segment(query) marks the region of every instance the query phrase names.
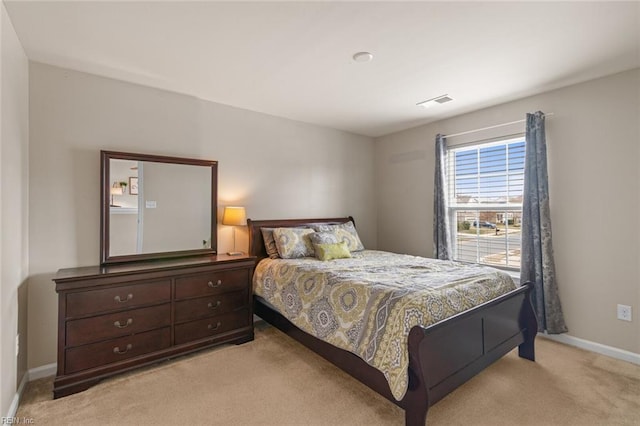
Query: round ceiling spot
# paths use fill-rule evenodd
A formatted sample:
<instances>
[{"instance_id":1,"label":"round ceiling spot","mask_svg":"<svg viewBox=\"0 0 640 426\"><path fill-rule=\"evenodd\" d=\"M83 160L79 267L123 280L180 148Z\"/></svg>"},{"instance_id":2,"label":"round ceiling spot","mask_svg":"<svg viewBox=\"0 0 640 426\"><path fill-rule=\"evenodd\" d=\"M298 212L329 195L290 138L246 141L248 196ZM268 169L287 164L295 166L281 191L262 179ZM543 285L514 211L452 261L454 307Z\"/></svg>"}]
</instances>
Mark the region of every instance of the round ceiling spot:
<instances>
[{"instance_id":1,"label":"round ceiling spot","mask_svg":"<svg viewBox=\"0 0 640 426\"><path fill-rule=\"evenodd\" d=\"M357 62L368 62L372 60L373 58L373 54L369 52L358 52L353 55L353 60Z\"/></svg>"}]
</instances>

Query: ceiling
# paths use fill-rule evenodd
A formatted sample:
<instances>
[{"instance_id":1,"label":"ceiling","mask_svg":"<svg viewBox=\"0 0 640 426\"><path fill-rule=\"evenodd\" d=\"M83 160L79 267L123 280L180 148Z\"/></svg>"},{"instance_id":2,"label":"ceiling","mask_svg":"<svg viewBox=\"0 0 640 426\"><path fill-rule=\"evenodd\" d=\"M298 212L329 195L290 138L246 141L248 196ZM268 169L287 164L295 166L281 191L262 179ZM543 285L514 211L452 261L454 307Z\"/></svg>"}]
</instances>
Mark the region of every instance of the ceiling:
<instances>
[{"instance_id":1,"label":"ceiling","mask_svg":"<svg viewBox=\"0 0 640 426\"><path fill-rule=\"evenodd\" d=\"M30 60L182 93L222 104L375 137L467 112L640 66L640 2L281 2L196 2L166 1L142 2L118 1L104 2L12 1L4 0L9 16ZM455 101L425 109L415 106L418 102L448 93ZM370 63L353 62L354 52L369 51L375 56Z\"/></svg>"}]
</instances>

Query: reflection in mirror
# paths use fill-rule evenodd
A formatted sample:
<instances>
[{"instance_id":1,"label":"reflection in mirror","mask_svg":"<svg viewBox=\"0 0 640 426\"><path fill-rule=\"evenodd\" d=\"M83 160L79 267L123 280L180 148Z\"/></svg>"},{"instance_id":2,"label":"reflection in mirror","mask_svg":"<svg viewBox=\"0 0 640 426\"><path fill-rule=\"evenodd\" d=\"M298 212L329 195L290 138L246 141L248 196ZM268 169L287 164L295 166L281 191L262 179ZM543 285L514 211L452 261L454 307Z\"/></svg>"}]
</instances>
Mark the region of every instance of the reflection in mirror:
<instances>
[{"instance_id":1,"label":"reflection in mirror","mask_svg":"<svg viewBox=\"0 0 640 426\"><path fill-rule=\"evenodd\" d=\"M129 185L130 180L134 182L138 177L138 161L110 159L110 188L111 198L109 219L110 225L110 255L114 256L141 253L137 246L138 234L142 235L142 231L139 227L138 206L138 192Z\"/></svg>"},{"instance_id":2,"label":"reflection in mirror","mask_svg":"<svg viewBox=\"0 0 640 426\"><path fill-rule=\"evenodd\" d=\"M215 206L217 167L215 162L133 154L103 152L103 195L108 195L108 202L103 198L103 218L103 243L102 264L115 262L196 254L215 253Z\"/></svg>"}]
</instances>

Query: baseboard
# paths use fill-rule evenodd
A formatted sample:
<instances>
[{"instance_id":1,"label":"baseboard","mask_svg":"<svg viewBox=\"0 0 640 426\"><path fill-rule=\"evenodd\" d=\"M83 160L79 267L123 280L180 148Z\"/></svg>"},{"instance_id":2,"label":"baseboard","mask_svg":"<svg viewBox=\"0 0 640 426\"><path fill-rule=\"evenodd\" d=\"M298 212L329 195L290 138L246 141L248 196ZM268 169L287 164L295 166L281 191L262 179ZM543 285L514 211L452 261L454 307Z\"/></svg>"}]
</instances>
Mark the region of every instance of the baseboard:
<instances>
[{"instance_id":1,"label":"baseboard","mask_svg":"<svg viewBox=\"0 0 640 426\"><path fill-rule=\"evenodd\" d=\"M17 389L11 404L9 408L9 412L7 413L6 418L15 418L21 398L27 383L31 381L55 375L57 367L56 363L50 364L34 368L27 371L23 376Z\"/></svg>"},{"instance_id":2,"label":"baseboard","mask_svg":"<svg viewBox=\"0 0 640 426\"><path fill-rule=\"evenodd\" d=\"M640 365L640 354L613 347L586 340L565 334L554 334L538 333L538 336L562 343L614 358L635 364Z\"/></svg>"},{"instance_id":3,"label":"baseboard","mask_svg":"<svg viewBox=\"0 0 640 426\"><path fill-rule=\"evenodd\" d=\"M28 370L28 377L29 381L31 381L55 375L56 374L57 364L55 363L48 364Z\"/></svg>"},{"instance_id":4,"label":"baseboard","mask_svg":"<svg viewBox=\"0 0 640 426\"><path fill-rule=\"evenodd\" d=\"M9 408L9 412L7 414L6 418L14 418L16 415L22 395L27 384L29 380L29 374L27 371L23 376L21 380L15 395Z\"/></svg>"}]
</instances>

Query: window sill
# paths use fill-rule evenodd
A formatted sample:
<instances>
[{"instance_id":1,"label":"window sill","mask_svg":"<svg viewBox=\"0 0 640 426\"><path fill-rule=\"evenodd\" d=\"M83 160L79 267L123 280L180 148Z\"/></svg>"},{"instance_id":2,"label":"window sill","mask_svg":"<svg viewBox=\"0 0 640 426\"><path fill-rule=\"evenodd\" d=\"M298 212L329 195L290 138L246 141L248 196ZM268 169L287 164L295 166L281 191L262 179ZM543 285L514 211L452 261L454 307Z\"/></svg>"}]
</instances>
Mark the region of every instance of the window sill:
<instances>
[{"instance_id":1,"label":"window sill","mask_svg":"<svg viewBox=\"0 0 640 426\"><path fill-rule=\"evenodd\" d=\"M459 262L468 264L473 265L485 266L494 268L506 273L510 275L516 284L519 285L520 281L520 276L521 272L518 268L518 270L514 269L507 269L496 266L494 266L487 264L483 264L470 262L458 261Z\"/></svg>"}]
</instances>

